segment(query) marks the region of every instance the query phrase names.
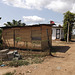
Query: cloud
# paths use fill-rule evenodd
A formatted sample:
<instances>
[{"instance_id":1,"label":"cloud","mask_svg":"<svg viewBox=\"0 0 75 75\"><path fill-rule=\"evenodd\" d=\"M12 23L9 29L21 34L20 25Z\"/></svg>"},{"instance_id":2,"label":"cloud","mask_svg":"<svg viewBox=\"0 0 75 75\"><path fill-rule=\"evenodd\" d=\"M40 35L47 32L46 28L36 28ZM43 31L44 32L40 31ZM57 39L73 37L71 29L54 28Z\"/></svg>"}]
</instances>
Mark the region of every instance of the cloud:
<instances>
[{"instance_id":1,"label":"cloud","mask_svg":"<svg viewBox=\"0 0 75 75\"><path fill-rule=\"evenodd\" d=\"M16 7L28 9L33 9L42 10L44 8L58 12L62 12L61 13L65 12L69 10L73 12L75 12L75 0L2 0L2 2L8 5L10 5Z\"/></svg>"},{"instance_id":2,"label":"cloud","mask_svg":"<svg viewBox=\"0 0 75 75\"><path fill-rule=\"evenodd\" d=\"M71 5L70 7L68 3L67 5L67 3L63 1L63 2L59 0L55 1L52 1L48 6L47 4L46 8L51 9L54 11L61 12L65 12L71 9Z\"/></svg>"},{"instance_id":3,"label":"cloud","mask_svg":"<svg viewBox=\"0 0 75 75\"><path fill-rule=\"evenodd\" d=\"M45 19L37 16L23 16L24 22L35 23L41 22L45 21Z\"/></svg>"}]
</instances>

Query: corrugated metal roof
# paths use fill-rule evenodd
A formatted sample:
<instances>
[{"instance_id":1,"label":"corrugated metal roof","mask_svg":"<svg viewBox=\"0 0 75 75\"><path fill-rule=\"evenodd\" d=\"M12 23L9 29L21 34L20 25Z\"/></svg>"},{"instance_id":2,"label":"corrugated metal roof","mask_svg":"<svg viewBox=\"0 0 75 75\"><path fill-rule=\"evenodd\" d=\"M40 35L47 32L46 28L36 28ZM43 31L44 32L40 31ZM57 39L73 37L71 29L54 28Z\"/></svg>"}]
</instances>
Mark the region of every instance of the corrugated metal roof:
<instances>
[{"instance_id":1,"label":"corrugated metal roof","mask_svg":"<svg viewBox=\"0 0 75 75\"><path fill-rule=\"evenodd\" d=\"M1 28L10 28L21 27L33 27L44 26L52 26L56 24L34 24L36 25L31 25L19 26L8 26L0 27Z\"/></svg>"},{"instance_id":2,"label":"corrugated metal roof","mask_svg":"<svg viewBox=\"0 0 75 75\"><path fill-rule=\"evenodd\" d=\"M63 27L59 25L60 26L55 26L57 25L51 27L54 28L63 28Z\"/></svg>"}]
</instances>

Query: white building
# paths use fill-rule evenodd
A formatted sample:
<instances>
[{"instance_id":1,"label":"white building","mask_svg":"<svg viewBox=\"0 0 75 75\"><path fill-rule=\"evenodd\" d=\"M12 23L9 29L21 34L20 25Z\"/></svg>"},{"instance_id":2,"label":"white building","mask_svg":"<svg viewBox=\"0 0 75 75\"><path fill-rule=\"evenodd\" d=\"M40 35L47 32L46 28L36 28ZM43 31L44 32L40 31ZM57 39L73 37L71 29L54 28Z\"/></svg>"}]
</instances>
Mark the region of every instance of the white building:
<instances>
[{"instance_id":1,"label":"white building","mask_svg":"<svg viewBox=\"0 0 75 75\"><path fill-rule=\"evenodd\" d=\"M59 25L60 26L53 26L52 29L52 40L60 40L64 39L64 32L63 27Z\"/></svg>"}]
</instances>

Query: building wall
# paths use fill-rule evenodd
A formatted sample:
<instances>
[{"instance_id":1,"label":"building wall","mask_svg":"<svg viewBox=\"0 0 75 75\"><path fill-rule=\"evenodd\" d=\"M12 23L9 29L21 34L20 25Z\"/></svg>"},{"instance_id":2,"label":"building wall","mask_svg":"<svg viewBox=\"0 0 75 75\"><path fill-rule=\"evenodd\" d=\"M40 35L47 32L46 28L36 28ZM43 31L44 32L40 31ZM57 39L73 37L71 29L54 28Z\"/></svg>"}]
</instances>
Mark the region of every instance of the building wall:
<instances>
[{"instance_id":1,"label":"building wall","mask_svg":"<svg viewBox=\"0 0 75 75\"><path fill-rule=\"evenodd\" d=\"M46 49L49 48L48 41L49 41L51 47L52 45L52 27L48 26L42 26L42 49ZM49 40L48 38L49 36Z\"/></svg>"},{"instance_id":2,"label":"building wall","mask_svg":"<svg viewBox=\"0 0 75 75\"><path fill-rule=\"evenodd\" d=\"M52 28L52 40L55 40L56 38L56 28Z\"/></svg>"},{"instance_id":3,"label":"building wall","mask_svg":"<svg viewBox=\"0 0 75 75\"><path fill-rule=\"evenodd\" d=\"M72 35L71 39L75 39L75 24L72 29Z\"/></svg>"},{"instance_id":4,"label":"building wall","mask_svg":"<svg viewBox=\"0 0 75 75\"><path fill-rule=\"evenodd\" d=\"M32 27L31 32L31 37L33 48L38 49L42 49L41 46L41 35L42 37L41 31L41 27Z\"/></svg>"},{"instance_id":5,"label":"building wall","mask_svg":"<svg viewBox=\"0 0 75 75\"><path fill-rule=\"evenodd\" d=\"M13 48L14 44L13 35L13 30L9 29L4 29L2 33L3 43L4 46L12 46Z\"/></svg>"},{"instance_id":6,"label":"building wall","mask_svg":"<svg viewBox=\"0 0 75 75\"><path fill-rule=\"evenodd\" d=\"M23 27L19 28L12 28L4 29L3 32L3 41L5 46L12 47L20 48L29 49L41 49L41 42L40 41L42 40L37 40L31 38L33 37L37 36L35 37L39 36L39 33L40 27L35 28L37 27L27 27L21 28ZM41 32L41 31L40 30L40 32ZM32 33L33 32L35 33ZM7 34L7 35L6 36L6 34Z\"/></svg>"},{"instance_id":7,"label":"building wall","mask_svg":"<svg viewBox=\"0 0 75 75\"><path fill-rule=\"evenodd\" d=\"M10 28L3 29L2 38L3 36L3 42L4 46L13 47L27 49L45 49L49 47L48 44L48 37L49 36L50 47L52 44L52 40L51 36L52 38L51 32L52 30L50 26L36 26L38 27L35 26L33 27L24 27ZM47 30L48 28L48 35L47 37Z\"/></svg>"},{"instance_id":8,"label":"building wall","mask_svg":"<svg viewBox=\"0 0 75 75\"><path fill-rule=\"evenodd\" d=\"M31 40L31 27L27 27L23 28L17 29L15 31L15 47L26 48L27 48L27 49L32 47ZM14 30L14 29L13 28L13 30ZM17 41L18 41L18 42L17 43Z\"/></svg>"},{"instance_id":9,"label":"building wall","mask_svg":"<svg viewBox=\"0 0 75 75\"><path fill-rule=\"evenodd\" d=\"M64 39L64 31L65 30L61 29L61 38L59 39Z\"/></svg>"}]
</instances>

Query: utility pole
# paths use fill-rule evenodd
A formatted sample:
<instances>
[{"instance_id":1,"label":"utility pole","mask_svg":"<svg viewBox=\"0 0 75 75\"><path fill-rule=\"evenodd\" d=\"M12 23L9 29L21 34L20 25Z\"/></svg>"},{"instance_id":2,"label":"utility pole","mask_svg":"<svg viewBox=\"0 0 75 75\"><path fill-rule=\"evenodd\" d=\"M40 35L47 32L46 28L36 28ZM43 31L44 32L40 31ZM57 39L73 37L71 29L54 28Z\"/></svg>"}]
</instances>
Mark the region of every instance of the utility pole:
<instances>
[{"instance_id":1,"label":"utility pole","mask_svg":"<svg viewBox=\"0 0 75 75\"><path fill-rule=\"evenodd\" d=\"M68 21L68 26L67 37L67 43L69 43L69 23Z\"/></svg>"}]
</instances>

